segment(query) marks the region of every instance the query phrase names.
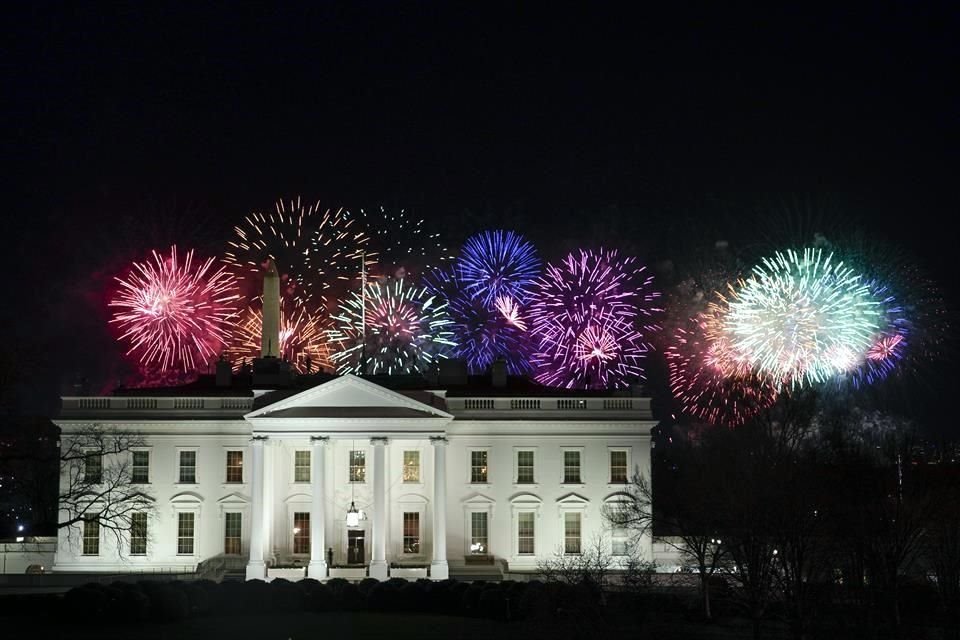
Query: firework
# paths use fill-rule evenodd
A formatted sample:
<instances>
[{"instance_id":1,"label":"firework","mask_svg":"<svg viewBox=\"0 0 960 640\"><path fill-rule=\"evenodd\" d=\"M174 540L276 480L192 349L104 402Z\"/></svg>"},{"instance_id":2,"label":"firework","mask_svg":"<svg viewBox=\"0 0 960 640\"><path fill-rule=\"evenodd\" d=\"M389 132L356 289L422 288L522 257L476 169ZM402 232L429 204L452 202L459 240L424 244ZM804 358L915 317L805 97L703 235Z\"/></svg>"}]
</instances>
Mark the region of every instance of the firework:
<instances>
[{"instance_id":1,"label":"firework","mask_svg":"<svg viewBox=\"0 0 960 640\"><path fill-rule=\"evenodd\" d=\"M506 322L510 325L522 331L526 331L527 327L526 322L522 319L520 307L513 299L508 296L497 296L495 303L495 307L500 313Z\"/></svg>"},{"instance_id":2,"label":"firework","mask_svg":"<svg viewBox=\"0 0 960 640\"><path fill-rule=\"evenodd\" d=\"M164 372L175 370L189 373L208 364L227 344L239 297L235 278L223 268L213 270L214 258L195 263L193 250L187 252L181 262L173 245L168 258L152 251L152 260L134 263L125 279L116 278L120 288L108 305L116 309L111 322L119 328L121 341L129 345L127 354L136 357L141 365Z\"/></svg>"},{"instance_id":3,"label":"firework","mask_svg":"<svg viewBox=\"0 0 960 640\"><path fill-rule=\"evenodd\" d=\"M796 386L821 382L852 369L860 363L880 332L881 314L880 304L858 273L819 249L806 249L801 253L791 250L764 260L735 292L725 322L725 328L734 348L746 358L757 372L772 379L778 385L789 383Z\"/></svg>"},{"instance_id":4,"label":"firework","mask_svg":"<svg viewBox=\"0 0 960 640\"><path fill-rule=\"evenodd\" d=\"M896 370L908 347L907 339L910 326L903 308L889 291L887 286L878 282L874 282L869 285L872 297L879 301L880 321L880 332L874 336L873 340L866 352L849 369L849 376L838 376L838 382L850 382L856 388L883 380Z\"/></svg>"},{"instance_id":5,"label":"firework","mask_svg":"<svg viewBox=\"0 0 960 640\"><path fill-rule=\"evenodd\" d=\"M540 268L540 261L533 245L522 236L512 231L497 230L479 233L469 238L463 246L458 265L460 278L464 284L464 291L472 297L479 297L487 307L492 307L496 298L503 295L509 296L523 303L528 298Z\"/></svg>"},{"instance_id":6,"label":"firework","mask_svg":"<svg viewBox=\"0 0 960 640\"><path fill-rule=\"evenodd\" d=\"M424 227L424 219L415 220L409 217L404 209L396 210L388 210L381 206L376 210L360 210L359 219L371 239L370 245L377 249L381 267L386 275L397 277L404 277L416 271L433 269L438 264L452 259L450 252L441 240L438 233L429 233Z\"/></svg>"},{"instance_id":7,"label":"firework","mask_svg":"<svg viewBox=\"0 0 960 640\"><path fill-rule=\"evenodd\" d=\"M707 423L732 427L743 423L761 410L772 405L777 397L777 388L770 381L753 373L748 362L732 347L722 328L727 306L722 302L710 303L707 311L687 320L684 326L677 328L674 333L674 341L665 351L669 372L670 387L683 412Z\"/></svg>"},{"instance_id":8,"label":"firework","mask_svg":"<svg viewBox=\"0 0 960 640\"><path fill-rule=\"evenodd\" d=\"M318 203L304 204L299 197L288 202L279 199L272 213L254 212L246 217L244 223L234 228L235 238L229 241L223 261L229 265L248 294L253 294L259 284L262 271L268 259L273 259L280 271L282 293L306 304L316 292L326 302L326 291L338 280L347 279L360 271L359 257L369 241L368 237L346 210L322 209ZM371 252L367 257L368 263L373 265L375 254Z\"/></svg>"},{"instance_id":9,"label":"firework","mask_svg":"<svg viewBox=\"0 0 960 640\"><path fill-rule=\"evenodd\" d=\"M335 327L328 332L330 342L336 344L338 351L331 358L339 373L397 374L426 372L437 359L449 357L456 347L446 301L422 286L413 285L406 278L366 284L366 296L354 291L342 304L333 319Z\"/></svg>"},{"instance_id":10,"label":"firework","mask_svg":"<svg viewBox=\"0 0 960 640\"><path fill-rule=\"evenodd\" d=\"M471 373L485 373L496 359L504 359L509 375L521 375L531 371L530 358L532 351L532 341L519 314L519 309L508 304L509 316L497 308L488 307L480 298L472 298L466 295L461 295L450 300L449 307L452 328L457 343L456 356L465 359Z\"/></svg>"},{"instance_id":11,"label":"firework","mask_svg":"<svg viewBox=\"0 0 960 640\"><path fill-rule=\"evenodd\" d=\"M326 332L320 319L309 311L299 299L292 298L281 298L279 343L280 349L280 357L290 363L297 372L302 374L313 373L323 370L332 370L330 351L327 341ZM260 357L263 319L262 312L262 301L259 297L254 299L244 312L235 329L232 342L227 354L233 364L234 369L238 369Z\"/></svg>"},{"instance_id":12,"label":"firework","mask_svg":"<svg viewBox=\"0 0 960 640\"><path fill-rule=\"evenodd\" d=\"M548 265L533 294L528 317L538 344L533 360L537 368L537 380L544 384L569 388L614 388L627 386L632 381L643 376L642 360L650 349L646 336L658 330L653 317L660 311L654 305L660 294L652 290L652 276L631 257L621 258L616 251L570 253L561 263Z\"/></svg>"}]
</instances>

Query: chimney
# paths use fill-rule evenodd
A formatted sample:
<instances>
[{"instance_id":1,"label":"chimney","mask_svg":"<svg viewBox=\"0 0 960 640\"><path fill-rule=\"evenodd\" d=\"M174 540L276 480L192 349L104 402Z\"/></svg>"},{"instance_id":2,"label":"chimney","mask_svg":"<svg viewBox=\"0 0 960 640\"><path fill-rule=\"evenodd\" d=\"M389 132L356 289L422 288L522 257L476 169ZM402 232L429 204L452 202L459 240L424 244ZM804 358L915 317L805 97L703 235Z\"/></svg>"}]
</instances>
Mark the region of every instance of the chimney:
<instances>
[{"instance_id":1,"label":"chimney","mask_svg":"<svg viewBox=\"0 0 960 640\"><path fill-rule=\"evenodd\" d=\"M231 363L221 354L220 358L216 363L216 387L230 387L232 383L232 370Z\"/></svg>"},{"instance_id":2,"label":"chimney","mask_svg":"<svg viewBox=\"0 0 960 640\"><path fill-rule=\"evenodd\" d=\"M279 276L275 262L270 258L263 283L262 306L261 358L279 357L280 353L279 345L280 325L280 307Z\"/></svg>"},{"instance_id":3,"label":"chimney","mask_svg":"<svg viewBox=\"0 0 960 640\"><path fill-rule=\"evenodd\" d=\"M505 359L499 356L492 364L491 369L491 380L493 388L505 388L507 384L507 365Z\"/></svg>"}]
</instances>

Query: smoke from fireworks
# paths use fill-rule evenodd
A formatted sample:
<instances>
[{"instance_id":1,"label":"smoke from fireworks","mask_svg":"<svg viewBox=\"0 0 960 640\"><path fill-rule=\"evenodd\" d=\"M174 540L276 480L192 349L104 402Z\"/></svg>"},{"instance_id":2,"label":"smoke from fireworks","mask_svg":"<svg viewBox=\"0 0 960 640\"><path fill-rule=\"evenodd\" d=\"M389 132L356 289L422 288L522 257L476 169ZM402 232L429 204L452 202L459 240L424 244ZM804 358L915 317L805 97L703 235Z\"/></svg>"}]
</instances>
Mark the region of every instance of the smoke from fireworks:
<instances>
[{"instance_id":1,"label":"smoke from fireworks","mask_svg":"<svg viewBox=\"0 0 960 640\"><path fill-rule=\"evenodd\" d=\"M281 298L279 347L280 357L290 363L297 372L302 374L316 373L322 370L332 370L330 352L322 322L305 308L302 302L294 298ZM232 342L226 354L233 364L234 369L238 369L245 363L251 364L254 359L260 357L263 318L262 311L262 299L259 297L254 299L244 312L235 329Z\"/></svg>"},{"instance_id":2,"label":"smoke from fireworks","mask_svg":"<svg viewBox=\"0 0 960 640\"><path fill-rule=\"evenodd\" d=\"M336 345L338 350L331 358L338 373L401 374L428 371L436 360L449 357L456 347L446 301L422 286L418 287L404 279L367 283L365 300L358 292L353 292L340 306L337 314L333 316L334 328L329 331L330 342Z\"/></svg>"},{"instance_id":3,"label":"smoke from fireworks","mask_svg":"<svg viewBox=\"0 0 960 640\"><path fill-rule=\"evenodd\" d=\"M819 249L806 249L801 253L791 250L763 260L730 300L730 308L726 318L726 331L735 349L741 353L760 374L771 377L775 383L800 386L821 382L852 369L861 362L880 330L881 312L878 301L858 273Z\"/></svg>"},{"instance_id":4,"label":"smoke from fireworks","mask_svg":"<svg viewBox=\"0 0 960 640\"><path fill-rule=\"evenodd\" d=\"M459 274L464 286L464 290L469 296L480 298L488 308L492 307L498 296L509 296L522 303L527 300L540 269L540 262L535 247L521 235L512 231L497 230L483 232L470 237L463 246L458 264Z\"/></svg>"},{"instance_id":5,"label":"smoke from fireworks","mask_svg":"<svg viewBox=\"0 0 960 640\"><path fill-rule=\"evenodd\" d=\"M616 251L581 251L569 254L560 264L549 264L533 292L529 316L538 345L533 360L537 369L536 380L549 386L594 389L623 387L643 376L642 360L650 350L647 336L658 329L653 318L660 310L654 306L660 294L652 290L652 276L631 257L621 258Z\"/></svg>"},{"instance_id":6,"label":"smoke from fireworks","mask_svg":"<svg viewBox=\"0 0 960 640\"><path fill-rule=\"evenodd\" d=\"M153 251L151 261L134 263L126 278L116 278L120 287L108 305L116 310L110 322L116 324L121 332L119 339L130 346L126 354L136 357L143 366L164 372L176 370L188 373L205 366L227 345L238 299L237 282L224 268L213 270L214 258L195 263L193 250L188 251L181 262L173 245L167 258Z\"/></svg>"}]
</instances>

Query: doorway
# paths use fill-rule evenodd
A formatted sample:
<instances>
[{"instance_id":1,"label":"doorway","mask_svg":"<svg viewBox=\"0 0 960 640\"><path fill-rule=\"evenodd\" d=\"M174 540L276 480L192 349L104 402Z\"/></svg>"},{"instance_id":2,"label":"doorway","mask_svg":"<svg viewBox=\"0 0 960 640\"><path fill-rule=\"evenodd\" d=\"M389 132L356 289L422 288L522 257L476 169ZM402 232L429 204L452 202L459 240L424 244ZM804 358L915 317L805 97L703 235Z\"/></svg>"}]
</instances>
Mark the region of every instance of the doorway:
<instances>
[{"instance_id":1,"label":"doorway","mask_svg":"<svg viewBox=\"0 0 960 640\"><path fill-rule=\"evenodd\" d=\"M347 561L348 565L361 565L365 564L365 531L361 530L348 530L348 538Z\"/></svg>"}]
</instances>

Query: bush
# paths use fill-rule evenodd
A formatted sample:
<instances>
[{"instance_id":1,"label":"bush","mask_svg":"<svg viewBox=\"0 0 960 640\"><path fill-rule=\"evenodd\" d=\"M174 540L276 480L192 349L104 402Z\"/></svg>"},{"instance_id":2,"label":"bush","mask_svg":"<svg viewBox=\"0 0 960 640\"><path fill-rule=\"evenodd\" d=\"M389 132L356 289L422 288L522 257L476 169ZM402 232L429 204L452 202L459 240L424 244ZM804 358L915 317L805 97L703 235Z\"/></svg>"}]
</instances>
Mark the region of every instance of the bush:
<instances>
[{"instance_id":1,"label":"bush","mask_svg":"<svg viewBox=\"0 0 960 640\"><path fill-rule=\"evenodd\" d=\"M207 590L194 583L176 583L186 598L190 615L205 615L210 613L212 609L211 599Z\"/></svg>"},{"instance_id":2,"label":"bush","mask_svg":"<svg viewBox=\"0 0 960 640\"><path fill-rule=\"evenodd\" d=\"M409 612L425 612L430 610L430 605L434 595L428 585L418 582L409 582L399 588L397 595L397 610Z\"/></svg>"},{"instance_id":3,"label":"bush","mask_svg":"<svg viewBox=\"0 0 960 640\"><path fill-rule=\"evenodd\" d=\"M474 616L478 615L479 599L484 587L477 583L471 583L463 593L460 603L460 613L465 616Z\"/></svg>"},{"instance_id":4,"label":"bush","mask_svg":"<svg viewBox=\"0 0 960 640\"><path fill-rule=\"evenodd\" d=\"M189 606L186 595L181 590L166 583L157 583L143 582L139 584L149 601L151 618L157 621L170 622L184 620L189 614Z\"/></svg>"},{"instance_id":5,"label":"bush","mask_svg":"<svg viewBox=\"0 0 960 640\"><path fill-rule=\"evenodd\" d=\"M506 620L509 618L508 609L508 601L502 588L495 586L494 588L484 588L479 597L477 607L477 614L485 618L496 620Z\"/></svg>"},{"instance_id":6,"label":"bush","mask_svg":"<svg viewBox=\"0 0 960 640\"><path fill-rule=\"evenodd\" d=\"M536 579L528 583L520 598L519 604L520 608L518 613L520 618L534 618L546 615L549 610L549 603L544 584Z\"/></svg>"},{"instance_id":7,"label":"bush","mask_svg":"<svg viewBox=\"0 0 960 640\"><path fill-rule=\"evenodd\" d=\"M321 584L309 591L308 600L308 605L310 610L316 612L327 612L336 610L337 601L333 591L326 585Z\"/></svg>"},{"instance_id":8,"label":"bush","mask_svg":"<svg viewBox=\"0 0 960 640\"><path fill-rule=\"evenodd\" d=\"M118 603L120 614L120 619L126 622L139 623L145 622L149 619L151 612L149 599L137 585L130 585L122 590Z\"/></svg>"},{"instance_id":9,"label":"bush","mask_svg":"<svg viewBox=\"0 0 960 640\"><path fill-rule=\"evenodd\" d=\"M348 582L340 588L337 600L339 610L346 611L362 611L365 607L365 598L360 592L357 586Z\"/></svg>"},{"instance_id":10,"label":"bush","mask_svg":"<svg viewBox=\"0 0 960 640\"><path fill-rule=\"evenodd\" d=\"M242 583L241 601L244 613L264 613L270 611L272 606L270 586L264 581L258 579L254 580L249 580Z\"/></svg>"},{"instance_id":11,"label":"bush","mask_svg":"<svg viewBox=\"0 0 960 640\"><path fill-rule=\"evenodd\" d=\"M388 582L384 582L371 586L367 595L367 606L369 610L380 612L390 612L398 610L398 590L396 586Z\"/></svg>"},{"instance_id":12,"label":"bush","mask_svg":"<svg viewBox=\"0 0 960 640\"><path fill-rule=\"evenodd\" d=\"M273 610L283 612L291 612L302 611L304 608L304 598L303 591L294 583L282 578L274 579L270 584L270 587Z\"/></svg>"},{"instance_id":13,"label":"bush","mask_svg":"<svg viewBox=\"0 0 960 640\"><path fill-rule=\"evenodd\" d=\"M358 585L359 592L366 597L374 586L381 584L380 581L374 578L368 578L370 577L362 579Z\"/></svg>"},{"instance_id":14,"label":"bush","mask_svg":"<svg viewBox=\"0 0 960 640\"><path fill-rule=\"evenodd\" d=\"M243 601L245 597L244 583L236 581L227 581L219 584L213 592L213 610L222 615L227 614L234 615L244 613Z\"/></svg>"},{"instance_id":15,"label":"bush","mask_svg":"<svg viewBox=\"0 0 960 640\"><path fill-rule=\"evenodd\" d=\"M306 578L295 583L303 592L305 596L309 596L312 591L322 585L321 581L311 578Z\"/></svg>"},{"instance_id":16,"label":"bush","mask_svg":"<svg viewBox=\"0 0 960 640\"><path fill-rule=\"evenodd\" d=\"M351 584L349 581L343 578L332 578L325 583L332 591L335 595L339 596L340 591L342 590L344 586Z\"/></svg>"},{"instance_id":17,"label":"bush","mask_svg":"<svg viewBox=\"0 0 960 640\"><path fill-rule=\"evenodd\" d=\"M82 586L76 587L67 592L64 598L64 607L71 618L92 623L101 618L106 612L108 601L108 597L102 586L94 583L90 583Z\"/></svg>"}]
</instances>

